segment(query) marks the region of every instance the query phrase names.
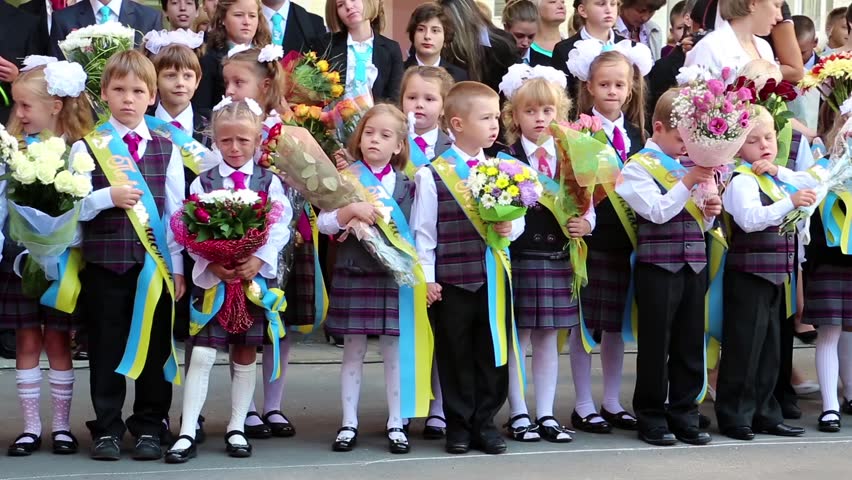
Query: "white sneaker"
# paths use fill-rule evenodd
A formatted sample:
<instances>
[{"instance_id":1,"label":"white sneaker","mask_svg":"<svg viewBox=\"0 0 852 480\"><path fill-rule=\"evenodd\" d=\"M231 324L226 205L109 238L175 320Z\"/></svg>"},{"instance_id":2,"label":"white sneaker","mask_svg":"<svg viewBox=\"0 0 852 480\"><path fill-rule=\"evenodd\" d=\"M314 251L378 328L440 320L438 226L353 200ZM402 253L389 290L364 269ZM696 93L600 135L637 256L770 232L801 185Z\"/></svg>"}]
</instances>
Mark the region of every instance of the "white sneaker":
<instances>
[{"instance_id":1,"label":"white sneaker","mask_svg":"<svg viewBox=\"0 0 852 480\"><path fill-rule=\"evenodd\" d=\"M810 380L807 380L799 384L793 385L792 386L797 396L803 396L812 394L816 393L820 391L820 387L818 383Z\"/></svg>"}]
</instances>

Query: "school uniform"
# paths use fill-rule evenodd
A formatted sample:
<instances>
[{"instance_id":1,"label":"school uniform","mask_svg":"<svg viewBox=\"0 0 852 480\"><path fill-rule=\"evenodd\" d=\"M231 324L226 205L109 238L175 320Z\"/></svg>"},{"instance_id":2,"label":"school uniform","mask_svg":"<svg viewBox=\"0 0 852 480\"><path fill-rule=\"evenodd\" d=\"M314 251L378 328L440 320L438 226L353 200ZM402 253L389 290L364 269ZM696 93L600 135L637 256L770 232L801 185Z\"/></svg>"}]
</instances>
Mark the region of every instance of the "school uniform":
<instances>
[{"instance_id":1,"label":"school uniform","mask_svg":"<svg viewBox=\"0 0 852 480\"><path fill-rule=\"evenodd\" d=\"M702 226L684 209L691 192L679 181L667 194L643 166L629 161L622 171L624 181L615 189L638 215L638 242L634 280L638 313L638 330L639 346L635 389L633 403L638 418L640 434L651 435L663 429L694 435L698 428L698 411L696 401L704 386L704 299L708 284L706 246L704 232L712 226L713 219L705 219ZM644 146L662 156L658 146L650 139Z\"/></svg>"},{"instance_id":2,"label":"school uniform","mask_svg":"<svg viewBox=\"0 0 852 480\"><path fill-rule=\"evenodd\" d=\"M21 68L23 59L30 55L42 55L48 52L46 27L37 16L29 14L3 1L0 5L0 56L10 62ZM11 83L0 82L0 87L8 97L9 105L4 101L0 100L0 123L5 125L8 121L14 103L11 92Z\"/></svg>"},{"instance_id":3,"label":"school uniform","mask_svg":"<svg viewBox=\"0 0 852 480\"><path fill-rule=\"evenodd\" d=\"M301 6L289 0L285 0L278 10L274 10L264 4L261 5L262 12L272 37L272 44L281 45L285 53L292 51L306 52L308 45L308 41L324 34L326 30L323 19L318 15L310 13Z\"/></svg>"},{"instance_id":4,"label":"school uniform","mask_svg":"<svg viewBox=\"0 0 852 480\"><path fill-rule=\"evenodd\" d=\"M331 64L331 69L340 72L346 86L350 86L356 81L365 82L371 89L374 99L395 102L399 100L399 93L403 72L403 65L400 46L397 42L374 32L373 37L363 42L355 42L346 31L326 35L314 40L314 50L318 52L328 52L328 57ZM361 72L358 67L359 57L364 63L365 72Z\"/></svg>"},{"instance_id":5,"label":"school uniform","mask_svg":"<svg viewBox=\"0 0 852 480\"><path fill-rule=\"evenodd\" d=\"M482 77L481 82L487 85L496 92L500 91L499 86L503 78L508 72L509 68L520 61L520 55L517 50L514 38L503 30L489 30L488 35L488 41L483 46L484 55L481 64Z\"/></svg>"},{"instance_id":6,"label":"school uniform","mask_svg":"<svg viewBox=\"0 0 852 480\"><path fill-rule=\"evenodd\" d=\"M594 39L588 33L584 26L579 32L566 39L561 41L555 45L551 60L551 66L561 71L566 75L567 81L567 85L566 90L570 98L577 99L577 90L579 82L568 69L567 64L569 53L573 50L576 43L581 40ZM601 43L612 44L625 40L625 38L611 31L609 40Z\"/></svg>"},{"instance_id":7,"label":"school uniform","mask_svg":"<svg viewBox=\"0 0 852 480\"><path fill-rule=\"evenodd\" d=\"M98 0L84 0L53 13L49 44L53 56L60 58L65 58L57 44L66 38L69 33L87 26L109 22L118 22L125 26L132 28L135 32L134 46L139 47L145 34L153 30L159 30L163 28L163 12L130 0L111 0L108 5L104 5Z\"/></svg>"},{"instance_id":8,"label":"school uniform","mask_svg":"<svg viewBox=\"0 0 852 480\"><path fill-rule=\"evenodd\" d=\"M453 145L452 141L444 131L437 127L421 135L413 135L412 139L421 149L427 158L431 160L441 155L449 149Z\"/></svg>"},{"instance_id":9,"label":"school uniform","mask_svg":"<svg viewBox=\"0 0 852 480\"><path fill-rule=\"evenodd\" d=\"M679 73L680 68L684 66L686 54L680 45L673 48L671 52L655 62L646 79L648 88L648 97L646 105L646 127L650 132L653 127L652 117L658 99L670 88L677 86L677 82L676 78Z\"/></svg>"},{"instance_id":10,"label":"school uniform","mask_svg":"<svg viewBox=\"0 0 852 480\"><path fill-rule=\"evenodd\" d=\"M80 214L83 229L82 252L87 267L81 273L83 309L81 315L88 323L92 398L96 419L86 423L95 439L107 435L121 437L127 428L134 436L159 435L163 419L167 418L172 396L171 384L165 379L162 368L170 354L172 299L165 288L155 309L145 367L136 381L133 414L125 423L121 417L126 391L126 377L115 372L123 355L128 337L137 287L137 280L146 256L146 252L124 210L114 207L110 196L109 183L98 165L92 175L93 192L83 201ZM140 138L137 150L140 160L137 165L149 188L158 211L150 214L159 214L168 219L181 208L185 189L182 158L179 150L167 139L151 133L143 121L133 132ZM173 274L183 274L182 248L177 244L170 229L166 229L166 239L169 251L161 254L171 256ZM125 138L132 130L111 117L109 122L121 138ZM71 156L83 150L93 155L84 139L72 145Z\"/></svg>"},{"instance_id":11,"label":"school uniform","mask_svg":"<svg viewBox=\"0 0 852 480\"><path fill-rule=\"evenodd\" d=\"M222 62L227 55L228 48L215 48L210 46L200 60L202 75L201 79L191 102L195 111L208 118L212 118L212 108L221 100L224 95L225 91Z\"/></svg>"},{"instance_id":12,"label":"school uniform","mask_svg":"<svg viewBox=\"0 0 852 480\"><path fill-rule=\"evenodd\" d=\"M467 72L463 69L444 60L444 59L440 59L436 64L431 66L439 67L445 69L450 75L455 82L467 81L469 78ZM411 67L416 66L427 66L412 52L403 65L406 70Z\"/></svg>"}]
</instances>

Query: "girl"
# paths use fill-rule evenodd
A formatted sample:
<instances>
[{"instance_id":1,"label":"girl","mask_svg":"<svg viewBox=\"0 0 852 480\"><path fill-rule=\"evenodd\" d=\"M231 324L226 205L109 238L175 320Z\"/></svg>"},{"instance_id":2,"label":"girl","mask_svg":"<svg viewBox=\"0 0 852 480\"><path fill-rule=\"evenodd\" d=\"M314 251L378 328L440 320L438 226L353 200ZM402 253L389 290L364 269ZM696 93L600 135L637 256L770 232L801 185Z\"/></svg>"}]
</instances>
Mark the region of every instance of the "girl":
<instances>
[{"instance_id":1,"label":"girl","mask_svg":"<svg viewBox=\"0 0 852 480\"><path fill-rule=\"evenodd\" d=\"M523 356L531 343L533 347L532 371L536 397L536 423L531 422L517 374L519 360L510 355L509 394L510 418L506 425L509 436L518 441L536 441L541 437L551 442L564 443L572 440L568 431L552 416L558 373L557 330L575 327L579 321L578 305L572 298L571 286L573 274L565 246L569 239L550 211L538 204L527 211L525 232L511 244L515 316L517 320L520 351ZM530 78L515 91L502 91L508 99L502 113L507 142L513 145L511 154L533 167L543 177L551 178L558 185L558 162L554 141L546 132L552 122L566 119L570 106L564 87L564 77L558 70L546 68L552 72L548 77ZM572 238L588 235L594 227L594 209L592 205L583 217L571 218L566 229ZM522 71L530 67L519 66ZM514 66L508 76L513 75Z\"/></svg>"},{"instance_id":2,"label":"girl","mask_svg":"<svg viewBox=\"0 0 852 480\"><path fill-rule=\"evenodd\" d=\"M46 353L50 365L49 378L53 412L52 430L53 452L59 454L72 454L78 450L77 440L71 432L69 419L74 379L70 343L70 332L73 327L73 316L40 305L38 300L24 296L21 280L12 270L15 257L24 250L8 238L8 229L3 228L5 239L0 266L0 328L16 330L16 380L21 411L24 418L24 430L8 449L9 456L27 456L40 448L42 428L39 406L42 375L38 360L43 349ZM70 64L53 60L51 63L22 71L12 86L12 93L15 103L14 112L9 125L9 133L24 139L27 144L38 139L40 133L49 133L61 136L70 144L80 139L93 129L93 119L88 101L81 95L85 82L85 75L74 77L75 71L67 68ZM60 76L78 82L77 88L68 89L68 84L53 85L47 78L55 79ZM6 201L3 197L0 201L5 208ZM4 223L5 218L0 217L0 224Z\"/></svg>"},{"instance_id":3,"label":"girl","mask_svg":"<svg viewBox=\"0 0 852 480\"><path fill-rule=\"evenodd\" d=\"M535 41L530 48L548 59L548 61L552 58L555 45L563 39L560 29L561 25L565 22L567 13L566 12L565 0L535 0L539 15L539 29Z\"/></svg>"},{"instance_id":4,"label":"girl","mask_svg":"<svg viewBox=\"0 0 852 480\"><path fill-rule=\"evenodd\" d=\"M326 0L325 17L331 33L318 39L313 49L318 52L327 52L333 69L345 74L347 89L356 84L363 85L370 89L375 100L396 101L399 95L399 87L403 72L401 49L398 43L380 34L383 29L384 21L382 0Z\"/></svg>"},{"instance_id":5,"label":"girl","mask_svg":"<svg viewBox=\"0 0 852 480\"><path fill-rule=\"evenodd\" d=\"M403 67L407 69L416 65L443 67L452 77L456 82L468 80L467 73L462 69L441 59L446 42L452 39L453 34L452 29L441 7L435 3L430 2L418 6L412 14L409 21L407 29L413 52L405 62Z\"/></svg>"},{"instance_id":6,"label":"girl","mask_svg":"<svg viewBox=\"0 0 852 480\"><path fill-rule=\"evenodd\" d=\"M282 109L283 102L282 91L283 81L280 57L268 58L262 55L263 50L256 48L244 49L238 47L229 52L228 57L222 60L222 75L225 95L240 100L248 98L257 100L264 112L264 127L265 132L280 120L277 110Z\"/></svg>"},{"instance_id":7,"label":"girl","mask_svg":"<svg viewBox=\"0 0 852 480\"><path fill-rule=\"evenodd\" d=\"M279 252L289 242L289 224L292 213L278 177L256 165L253 160L255 152L260 145L262 130L262 112L253 100L233 102L227 97L214 111L212 125L215 144L223 155L223 161L217 166L201 174L190 186L191 193L198 194L224 188L240 190L246 188L259 192L267 192L271 201L279 202L284 207L281 217L270 228L269 238L264 246L252 256L238 260L236 267L230 269L194 255L195 263L193 277L196 287L193 297L194 307L200 311L205 289L213 288L221 281L240 279L250 281L260 274L271 284L275 282ZM216 316L189 340L193 348L185 386L180 437L167 453L165 459L166 463L183 463L197 454L195 437L197 421L206 398L210 373L216 358L216 349L230 350L233 368L232 389L232 412L225 438L226 450L230 456L241 458L251 456L252 448L243 429L256 384L256 348L270 340L265 338L267 320L263 309L247 301L248 311L253 320L252 326L243 334L229 334L219 323Z\"/></svg>"},{"instance_id":8,"label":"girl","mask_svg":"<svg viewBox=\"0 0 852 480\"><path fill-rule=\"evenodd\" d=\"M571 423L576 429L594 433L609 433L613 427L631 430L636 430L636 419L621 406L620 399L624 346L622 335L622 323L631 275L630 258L633 248L627 229L633 226L623 224L615 208L627 209L611 191L596 207L597 222L595 235L588 238L588 285L580 292L586 331L598 331L601 336L601 360L604 377L604 394L601 411L598 415L591 392L591 357L584 347L580 327L575 327L570 336L570 343L572 374L576 392L576 404ZM582 61L571 64L572 72L582 82L578 90L578 111L591 115L600 120L605 139L614 149L618 155L620 162L624 162L644 146L644 77L651 63L650 52L640 44L632 48L625 41L616 45L617 50L605 51L594 57L590 64ZM600 45L596 40L586 40L596 45Z\"/></svg>"},{"instance_id":9,"label":"girl","mask_svg":"<svg viewBox=\"0 0 852 480\"><path fill-rule=\"evenodd\" d=\"M383 359L388 407L387 433L390 453L408 453L410 448L401 417L399 364L399 289L392 277L381 266L376 264L354 236L350 236L338 246L332 282L331 300L326 326L329 334L344 335L344 347L341 374L343 421L332 447L334 451L350 451L356 446L358 433L357 409L360 393L363 362L367 347L367 335L379 335ZM401 111L387 104L380 104L369 110L361 120L347 148L353 158L362 160L377 177L385 190L396 200L407 219L414 196L414 183L401 173L408 159L407 122ZM376 218L376 209L370 202L358 202L337 210L320 212L318 223L320 232L329 235L338 235L351 219L358 219L372 225Z\"/></svg>"},{"instance_id":10,"label":"girl","mask_svg":"<svg viewBox=\"0 0 852 480\"><path fill-rule=\"evenodd\" d=\"M210 109L221 99L225 91L222 69L222 62L231 48L237 45L262 46L271 43L271 35L266 21L259 21L262 17L260 0L222 0L216 5L205 47L206 51L201 59L202 78L193 100L193 105L196 110L209 118Z\"/></svg>"},{"instance_id":11,"label":"girl","mask_svg":"<svg viewBox=\"0 0 852 480\"><path fill-rule=\"evenodd\" d=\"M502 13L502 19L505 31L512 35L515 40L517 49L524 63L533 66L547 62L549 63L550 59L537 51L530 48L538 34L539 24L539 13L535 4L530 0L513 0L507 4Z\"/></svg>"},{"instance_id":12,"label":"girl","mask_svg":"<svg viewBox=\"0 0 852 480\"><path fill-rule=\"evenodd\" d=\"M412 140L430 160L442 154L452 145L452 141L440 126L443 113L443 102L454 82L445 70L437 67L417 66L408 69L403 77L401 92L401 103L402 111L408 116L413 115L414 119Z\"/></svg>"}]
</instances>

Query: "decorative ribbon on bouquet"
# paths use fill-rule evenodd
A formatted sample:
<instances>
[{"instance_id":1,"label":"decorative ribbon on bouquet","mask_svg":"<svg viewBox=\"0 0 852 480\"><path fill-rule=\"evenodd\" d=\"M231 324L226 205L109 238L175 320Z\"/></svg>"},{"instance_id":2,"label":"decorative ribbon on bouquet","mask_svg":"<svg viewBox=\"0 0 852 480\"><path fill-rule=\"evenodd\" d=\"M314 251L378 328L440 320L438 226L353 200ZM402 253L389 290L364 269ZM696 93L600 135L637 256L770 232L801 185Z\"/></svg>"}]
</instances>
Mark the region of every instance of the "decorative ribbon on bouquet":
<instances>
[{"instance_id":1,"label":"decorative ribbon on bouquet","mask_svg":"<svg viewBox=\"0 0 852 480\"><path fill-rule=\"evenodd\" d=\"M79 273L83 265L82 251L78 248L69 248L59 257L58 270L58 279L52 282L48 288L42 295L40 299L40 304L67 313L73 313L76 307L77 299L81 289L81 283L79 279Z\"/></svg>"},{"instance_id":2,"label":"decorative ribbon on bouquet","mask_svg":"<svg viewBox=\"0 0 852 480\"><path fill-rule=\"evenodd\" d=\"M314 278L314 301L315 319L313 325L300 325L292 326L291 329L303 334L308 334L321 326L325 320L329 304L328 295L321 270L318 245L319 237L319 233L317 225L317 218L312 206L309 202L305 202L304 206L304 210L310 226L313 248Z\"/></svg>"},{"instance_id":3,"label":"decorative ribbon on bouquet","mask_svg":"<svg viewBox=\"0 0 852 480\"><path fill-rule=\"evenodd\" d=\"M200 173L200 166L205 155L210 152L207 148L182 129L170 123L158 118L145 115L145 121L149 128L155 133L169 140L180 149L184 166L197 175Z\"/></svg>"}]
</instances>

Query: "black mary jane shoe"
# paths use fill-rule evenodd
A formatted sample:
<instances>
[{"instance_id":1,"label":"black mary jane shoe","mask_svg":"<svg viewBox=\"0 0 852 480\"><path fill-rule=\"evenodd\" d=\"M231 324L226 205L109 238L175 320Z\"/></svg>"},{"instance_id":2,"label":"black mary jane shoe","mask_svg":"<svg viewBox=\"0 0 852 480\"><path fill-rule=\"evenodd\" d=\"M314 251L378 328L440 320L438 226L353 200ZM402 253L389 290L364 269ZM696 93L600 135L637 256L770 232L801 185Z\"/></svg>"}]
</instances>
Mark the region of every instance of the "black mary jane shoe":
<instances>
[{"instance_id":1,"label":"black mary jane shoe","mask_svg":"<svg viewBox=\"0 0 852 480\"><path fill-rule=\"evenodd\" d=\"M504 426L509 437L516 441L523 442L536 442L540 441L541 437L539 433L539 425L532 423L530 416L527 414L519 414L509 419ZM525 418L531 423L524 426L512 426L516 421Z\"/></svg>"},{"instance_id":2,"label":"black mary jane shoe","mask_svg":"<svg viewBox=\"0 0 852 480\"><path fill-rule=\"evenodd\" d=\"M248 442L246 438L246 444L232 444L229 440L231 437L239 435L240 436L246 437L245 433L237 430L229 431L225 436L226 450L229 456L236 458L247 458L252 456L252 446Z\"/></svg>"},{"instance_id":3,"label":"black mary jane shoe","mask_svg":"<svg viewBox=\"0 0 852 480\"><path fill-rule=\"evenodd\" d=\"M75 436L70 431L66 431L56 431L52 432L52 450L54 454L65 455L76 454L78 451L78 442ZM56 440L59 435L64 435L72 440Z\"/></svg>"},{"instance_id":4,"label":"black mary jane shoe","mask_svg":"<svg viewBox=\"0 0 852 480\"><path fill-rule=\"evenodd\" d=\"M344 431L350 431L354 433L354 435L352 438L345 440L341 440L335 439L331 449L336 452L348 452L354 449L357 444L358 429L354 427L344 426L339 429L337 433L339 434Z\"/></svg>"},{"instance_id":5,"label":"black mary jane shoe","mask_svg":"<svg viewBox=\"0 0 852 480\"><path fill-rule=\"evenodd\" d=\"M612 413L601 407L600 415L615 428L623 430L634 431L638 429L638 422L636 418L626 411L621 411L617 413Z\"/></svg>"},{"instance_id":6,"label":"black mary jane shoe","mask_svg":"<svg viewBox=\"0 0 852 480\"><path fill-rule=\"evenodd\" d=\"M410 445L408 441L407 436L403 439L391 439L390 436L391 433L401 433L404 435L406 435L402 428L387 428L389 447L389 452L393 454L406 454L410 452Z\"/></svg>"},{"instance_id":7,"label":"black mary jane shoe","mask_svg":"<svg viewBox=\"0 0 852 480\"><path fill-rule=\"evenodd\" d=\"M823 432L834 433L839 432L841 428L841 423L840 419L841 413L835 410L823 411L818 420L818 430ZM832 414L837 416L839 418L828 420L824 420L824 418Z\"/></svg>"},{"instance_id":8,"label":"black mary jane shoe","mask_svg":"<svg viewBox=\"0 0 852 480\"><path fill-rule=\"evenodd\" d=\"M18 457L29 456L34 452L40 449L41 443L41 437L31 433L21 433L8 448L8 456ZM19 441L25 438L29 438L33 440L32 442L21 442Z\"/></svg>"},{"instance_id":9,"label":"black mary jane shoe","mask_svg":"<svg viewBox=\"0 0 852 480\"><path fill-rule=\"evenodd\" d=\"M244 436L248 439L269 439L272 435L272 431L269 425L267 425L262 417L255 411L249 411L246 418L253 417L257 417L257 419L261 421L261 425L252 425L244 424Z\"/></svg>"},{"instance_id":10,"label":"black mary jane shoe","mask_svg":"<svg viewBox=\"0 0 852 480\"><path fill-rule=\"evenodd\" d=\"M296 433L295 428L286 416L279 410L273 410L263 415L262 419L266 425L270 428L272 436L279 437L293 437ZM273 415L280 415L284 420L284 422L271 422L270 419Z\"/></svg>"},{"instance_id":11,"label":"black mary jane shoe","mask_svg":"<svg viewBox=\"0 0 852 480\"><path fill-rule=\"evenodd\" d=\"M204 429L204 423L206 419L203 415L199 415L195 431L195 438L194 440L195 444L203 444L206 440L206 433ZM183 417L181 417L181 425L183 422ZM173 445L177 440L176 438L172 444Z\"/></svg>"},{"instance_id":12,"label":"black mary jane shoe","mask_svg":"<svg viewBox=\"0 0 852 480\"><path fill-rule=\"evenodd\" d=\"M850 415L852 415L852 400L848 400L844 397L843 401L841 405L841 409L842 413Z\"/></svg>"},{"instance_id":13,"label":"black mary jane shoe","mask_svg":"<svg viewBox=\"0 0 852 480\"><path fill-rule=\"evenodd\" d=\"M593 413L585 417L581 417L574 409L571 418L572 425L576 430L580 430L588 433L605 434L611 433L613 426L597 413ZM602 421L596 422L591 422L598 417Z\"/></svg>"},{"instance_id":14,"label":"black mary jane shoe","mask_svg":"<svg viewBox=\"0 0 852 480\"><path fill-rule=\"evenodd\" d=\"M446 435L446 427L441 427L431 426L427 423L432 419L441 420L446 426L446 419L440 416L429 416L426 420L427 425L424 426L422 437L426 440L434 440L443 439Z\"/></svg>"},{"instance_id":15,"label":"black mary jane shoe","mask_svg":"<svg viewBox=\"0 0 852 480\"><path fill-rule=\"evenodd\" d=\"M542 438L551 443L568 443L573 440L571 436L575 432L561 425L555 417L551 416L546 416L537 419L537 423L539 428L538 432ZM551 420L557 423L557 425L545 425L546 422Z\"/></svg>"},{"instance_id":16,"label":"black mary jane shoe","mask_svg":"<svg viewBox=\"0 0 852 480\"><path fill-rule=\"evenodd\" d=\"M188 460L197 456L197 441L188 435L181 435L177 440L185 439L190 442L190 446L184 449L174 449L173 447L168 450L165 455L165 463L172 464L181 464L187 462Z\"/></svg>"}]
</instances>

